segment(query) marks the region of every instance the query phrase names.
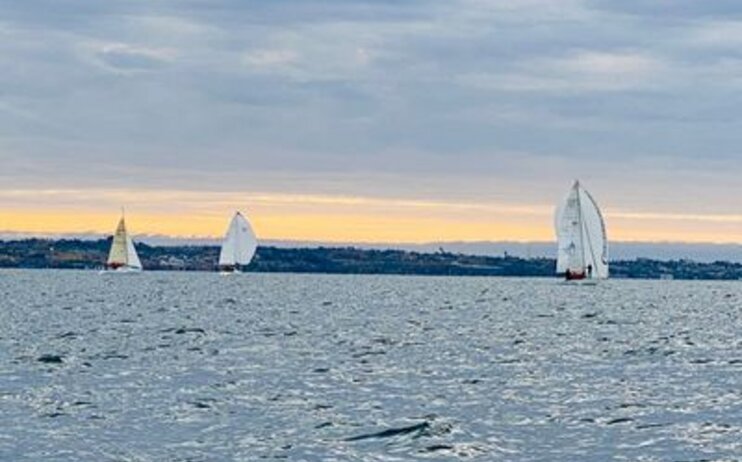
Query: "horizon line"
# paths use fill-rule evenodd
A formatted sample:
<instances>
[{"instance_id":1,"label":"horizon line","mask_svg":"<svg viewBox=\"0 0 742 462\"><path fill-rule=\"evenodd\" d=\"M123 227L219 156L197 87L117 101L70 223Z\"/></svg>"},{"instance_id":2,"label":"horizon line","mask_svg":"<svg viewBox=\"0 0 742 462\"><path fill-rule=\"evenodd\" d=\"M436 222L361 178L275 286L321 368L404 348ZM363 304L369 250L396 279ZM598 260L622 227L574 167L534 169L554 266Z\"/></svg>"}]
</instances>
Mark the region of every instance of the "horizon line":
<instances>
[{"instance_id":1,"label":"horizon line","mask_svg":"<svg viewBox=\"0 0 742 462\"><path fill-rule=\"evenodd\" d=\"M550 240L495 239L457 240L396 241L339 240L335 239L314 239L258 237L258 241L291 244L315 244L324 245L329 244L371 246L418 246L452 244L460 245L491 244L539 245L547 245L556 244L556 239ZM0 230L0 241L35 239L33 238L50 240L71 239L87 240L104 239L111 237L113 233L94 231L70 232L55 233L55 232L44 233L25 231ZM624 239L622 240L609 240L609 246L630 244L643 245L671 245L742 246L742 242L728 241L705 241ZM208 236L204 235L176 236L163 234L141 233L132 233L133 237L142 242L146 240L195 241L221 241L224 236Z\"/></svg>"}]
</instances>

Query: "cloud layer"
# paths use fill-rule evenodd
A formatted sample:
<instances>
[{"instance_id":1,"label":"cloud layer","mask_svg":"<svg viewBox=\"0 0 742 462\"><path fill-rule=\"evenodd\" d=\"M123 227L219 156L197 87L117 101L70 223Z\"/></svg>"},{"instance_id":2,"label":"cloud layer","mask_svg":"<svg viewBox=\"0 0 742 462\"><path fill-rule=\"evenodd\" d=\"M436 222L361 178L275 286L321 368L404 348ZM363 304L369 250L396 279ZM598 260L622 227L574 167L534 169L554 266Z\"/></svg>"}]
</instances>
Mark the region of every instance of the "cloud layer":
<instances>
[{"instance_id":1,"label":"cloud layer","mask_svg":"<svg viewBox=\"0 0 742 462\"><path fill-rule=\"evenodd\" d=\"M0 163L0 189L152 189L357 197L542 207L553 203L576 176L584 179L609 210L629 214L669 214L738 216L742 134L739 129L742 80L742 7L737 2L556 0L476 0L395 2L382 0L216 0L106 1L0 1ZM14 206L5 195L0 205Z\"/></svg>"}]
</instances>

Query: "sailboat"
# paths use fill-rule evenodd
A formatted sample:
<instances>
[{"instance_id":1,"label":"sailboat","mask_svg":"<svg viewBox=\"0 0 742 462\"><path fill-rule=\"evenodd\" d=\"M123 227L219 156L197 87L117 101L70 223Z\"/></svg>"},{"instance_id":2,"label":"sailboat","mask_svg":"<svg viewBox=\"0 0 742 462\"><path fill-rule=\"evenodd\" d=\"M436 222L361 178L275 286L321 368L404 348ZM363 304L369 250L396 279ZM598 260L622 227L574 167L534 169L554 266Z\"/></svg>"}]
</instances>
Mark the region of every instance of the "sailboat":
<instances>
[{"instance_id":1,"label":"sailboat","mask_svg":"<svg viewBox=\"0 0 742 462\"><path fill-rule=\"evenodd\" d=\"M105 273L130 273L142 271L142 265L135 248L131 235L127 231L123 213L115 232L106 265Z\"/></svg>"},{"instance_id":2,"label":"sailboat","mask_svg":"<svg viewBox=\"0 0 742 462\"><path fill-rule=\"evenodd\" d=\"M567 281L579 281L585 283L595 283L600 279L608 278L608 249L605 225L601 212L596 202L587 190L583 188L579 181L575 182L565 200L557 208L555 216L555 226L558 244L557 274L562 274Z\"/></svg>"},{"instance_id":3,"label":"sailboat","mask_svg":"<svg viewBox=\"0 0 742 462\"><path fill-rule=\"evenodd\" d=\"M236 212L229 225L223 241L218 263L220 272L224 274L235 273L241 272L241 269L250 263L257 249L257 238L249 222L240 212Z\"/></svg>"}]
</instances>

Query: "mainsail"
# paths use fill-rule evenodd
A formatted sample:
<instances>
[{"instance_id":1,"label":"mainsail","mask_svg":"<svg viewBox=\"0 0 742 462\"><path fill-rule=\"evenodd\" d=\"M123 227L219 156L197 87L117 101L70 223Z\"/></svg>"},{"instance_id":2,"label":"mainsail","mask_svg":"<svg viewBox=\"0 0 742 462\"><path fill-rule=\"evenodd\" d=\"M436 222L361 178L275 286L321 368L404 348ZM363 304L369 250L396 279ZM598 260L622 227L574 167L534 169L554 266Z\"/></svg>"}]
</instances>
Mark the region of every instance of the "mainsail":
<instances>
[{"instance_id":1,"label":"mainsail","mask_svg":"<svg viewBox=\"0 0 742 462\"><path fill-rule=\"evenodd\" d=\"M222 245L219 260L219 266L223 269L235 269L235 268L248 265L252 259L257 249L257 238L251 226L245 217L239 212L237 212L230 223Z\"/></svg>"},{"instance_id":2,"label":"mainsail","mask_svg":"<svg viewBox=\"0 0 742 462\"><path fill-rule=\"evenodd\" d=\"M127 269L141 270L142 266L130 235L127 233L124 216L122 217L118 225L114 235L106 266L110 269L129 268Z\"/></svg>"},{"instance_id":3,"label":"mainsail","mask_svg":"<svg viewBox=\"0 0 742 462\"><path fill-rule=\"evenodd\" d=\"M576 181L567 197L557 209L555 216L555 225L558 242L557 272L595 279L608 278L608 254L607 241L604 220L594 198Z\"/></svg>"}]
</instances>

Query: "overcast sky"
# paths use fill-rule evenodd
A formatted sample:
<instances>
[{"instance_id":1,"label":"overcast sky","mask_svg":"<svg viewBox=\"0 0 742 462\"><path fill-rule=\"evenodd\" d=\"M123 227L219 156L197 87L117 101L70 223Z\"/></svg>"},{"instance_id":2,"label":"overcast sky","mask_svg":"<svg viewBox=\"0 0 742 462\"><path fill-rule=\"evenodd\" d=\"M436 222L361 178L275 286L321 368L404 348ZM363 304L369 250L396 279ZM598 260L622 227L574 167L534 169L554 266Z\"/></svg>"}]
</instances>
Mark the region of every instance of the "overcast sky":
<instances>
[{"instance_id":1,"label":"overcast sky","mask_svg":"<svg viewBox=\"0 0 742 462\"><path fill-rule=\"evenodd\" d=\"M742 241L742 154L742 3L737 1L565 0L269 0L64 0L0 0L0 209L0 230L38 229L39 214L82 210L93 215L125 203L155 217L163 208L174 214L222 212L236 205L251 208L272 237L321 238L323 230L309 236L269 216L276 203L286 208L282 216L333 217L342 226L369 220L389 208L409 218L388 226L416 228L415 217L434 220L435 226L469 227L471 233L444 233L441 238L486 239L490 230L506 230L493 238L542 238L551 231L551 208L578 176L592 190L621 239ZM415 240L409 229L385 239ZM211 224L186 230L190 234L209 233ZM361 233L338 234L330 238L365 239ZM154 232L176 229L152 228L141 222L139 228Z\"/></svg>"}]
</instances>

